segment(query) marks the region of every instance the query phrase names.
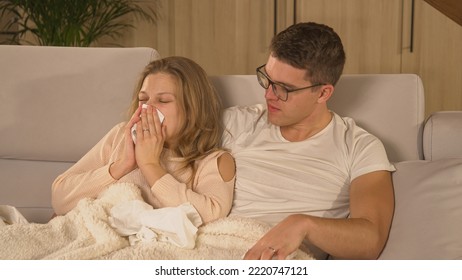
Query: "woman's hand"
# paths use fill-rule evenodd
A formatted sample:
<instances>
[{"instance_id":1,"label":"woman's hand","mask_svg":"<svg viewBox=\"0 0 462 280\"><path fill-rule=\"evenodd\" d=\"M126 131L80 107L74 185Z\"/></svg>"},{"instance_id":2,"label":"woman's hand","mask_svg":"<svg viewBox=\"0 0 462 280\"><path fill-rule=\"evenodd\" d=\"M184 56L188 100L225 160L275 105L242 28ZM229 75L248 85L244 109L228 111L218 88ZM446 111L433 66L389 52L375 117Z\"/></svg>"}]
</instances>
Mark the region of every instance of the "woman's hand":
<instances>
[{"instance_id":1,"label":"woman's hand","mask_svg":"<svg viewBox=\"0 0 462 280\"><path fill-rule=\"evenodd\" d=\"M132 116L128 123L126 125L124 131L125 136L124 139L124 145L123 149L122 158L116 160L110 167L109 171L112 177L117 180L124 176L135 169L137 165L135 157L135 149L133 141L131 135L131 129L135 123L139 123L140 119L141 108L139 107Z\"/></svg>"},{"instance_id":2,"label":"woman's hand","mask_svg":"<svg viewBox=\"0 0 462 280\"><path fill-rule=\"evenodd\" d=\"M141 119L138 123L136 129L136 134L137 136L135 148L135 154L136 162L141 171L151 186L161 177L167 172L162 167L160 161L162 151L165 143L166 127L161 124L159 117L155 108L151 106L147 106L147 108L141 110Z\"/></svg>"}]
</instances>

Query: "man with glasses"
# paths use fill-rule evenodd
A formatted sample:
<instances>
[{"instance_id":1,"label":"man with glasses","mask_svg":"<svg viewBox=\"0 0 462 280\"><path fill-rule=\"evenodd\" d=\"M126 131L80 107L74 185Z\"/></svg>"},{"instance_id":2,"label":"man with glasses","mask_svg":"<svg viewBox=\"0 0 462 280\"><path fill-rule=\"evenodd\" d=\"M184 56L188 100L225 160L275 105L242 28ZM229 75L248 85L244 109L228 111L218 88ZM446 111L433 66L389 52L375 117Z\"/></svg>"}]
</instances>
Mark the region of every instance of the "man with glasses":
<instances>
[{"instance_id":1,"label":"man with glasses","mask_svg":"<svg viewBox=\"0 0 462 280\"><path fill-rule=\"evenodd\" d=\"M382 143L377 138L358 127L352 119L340 116L328 109L327 103L343 70L345 56L340 38L329 26L313 23L298 23L275 35L270 46L270 54L267 63L256 69L257 79L265 91L266 104L231 108L226 111L224 119L227 131L224 135L224 145L231 150L236 160L237 172L234 203L231 215L251 217L274 226L245 255L245 259L284 259L299 247L306 248L317 258L324 258L328 255L336 258L359 259L373 259L378 257L387 239L394 208L394 201L391 177L394 167L389 161Z\"/></svg>"}]
</instances>

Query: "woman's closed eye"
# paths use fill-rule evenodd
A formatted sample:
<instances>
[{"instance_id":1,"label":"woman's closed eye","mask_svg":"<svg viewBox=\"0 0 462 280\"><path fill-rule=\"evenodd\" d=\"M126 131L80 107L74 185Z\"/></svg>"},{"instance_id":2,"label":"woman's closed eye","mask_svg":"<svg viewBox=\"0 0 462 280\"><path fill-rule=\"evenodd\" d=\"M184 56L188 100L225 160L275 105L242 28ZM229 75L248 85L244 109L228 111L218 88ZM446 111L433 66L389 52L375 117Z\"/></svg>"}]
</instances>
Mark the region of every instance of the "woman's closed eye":
<instances>
[{"instance_id":1,"label":"woman's closed eye","mask_svg":"<svg viewBox=\"0 0 462 280\"><path fill-rule=\"evenodd\" d=\"M138 101L143 104L147 103L149 99L150 98L145 97L147 96L141 95L139 96L138 97Z\"/></svg>"},{"instance_id":2,"label":"woman's closed eye","mask_svg":"<svg viewBox=\"0 0 462 280\"><path fill-rule=\"evenodd\" d=\"M157 100L159 103L165 103L163 104L168 103L169 103L173 101L172 99L162 98Z\"/></svg>"}]
</instances>

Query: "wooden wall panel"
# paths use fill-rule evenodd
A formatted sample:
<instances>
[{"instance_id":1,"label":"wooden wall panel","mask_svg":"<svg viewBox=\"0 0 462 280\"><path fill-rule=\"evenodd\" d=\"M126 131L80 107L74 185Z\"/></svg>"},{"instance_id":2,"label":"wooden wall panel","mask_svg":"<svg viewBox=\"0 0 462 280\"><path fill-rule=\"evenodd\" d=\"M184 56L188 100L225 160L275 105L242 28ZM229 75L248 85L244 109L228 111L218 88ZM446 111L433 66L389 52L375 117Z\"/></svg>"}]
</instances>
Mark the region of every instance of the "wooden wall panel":
<instances>
[{"instance_id":1,"label":"wooden wall panel","mask_svg":"<svg viewBox=\"0 0 462 280\"><path fill-rule=\"evenodd\" d=\"M297 10L296 17L297 22L306 21L312 21L326 24L332 27L338 33L342 40L346 52L347 60L345 67L344 73L399 73L401 62L402 6L402 0L296 0L296 7Z\"/></svg>"},{"instance_id":2,"label":"wooden wall panel","mask_svg":"<svg viewBox=\"0 0 462 280\"><path fill-rule=\"evenodd\" d=\"M265 62L267 58L267 47L273 35L274 6L272 1L262 0L163 0L162 5L162 13L155 32L154 47L164 56L179 55L188 57L198 62L212 75L225 74L253 74L256 67Z\"/></svg>"}]
</instances>

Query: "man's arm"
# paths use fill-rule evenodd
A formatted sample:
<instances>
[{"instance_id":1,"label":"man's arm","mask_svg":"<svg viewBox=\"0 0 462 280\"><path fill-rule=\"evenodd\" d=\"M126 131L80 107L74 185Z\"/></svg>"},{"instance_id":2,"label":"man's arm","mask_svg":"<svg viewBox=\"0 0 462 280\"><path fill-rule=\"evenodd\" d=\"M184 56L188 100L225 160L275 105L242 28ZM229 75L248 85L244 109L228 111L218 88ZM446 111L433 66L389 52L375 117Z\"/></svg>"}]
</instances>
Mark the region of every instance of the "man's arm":
<instances>
[{"instance_id":1,"label":"man's arm","mask_svg":"<svg viewBox=\"0 0 462 280\"><path fill-rule=\"evenodd\" d=\"M245 259L270 259L274 256L279 259L284 259L298 248L304 239L308 241L334 257L348 259L377 259L387 240L394 209L394 197L391 176L389 171L376 171L361 176L352 181L350 188L350 218L344 219L334 219L322 218L299 214L289 216L263 236L245 255Z\"/></svg>"}]
</instances>

